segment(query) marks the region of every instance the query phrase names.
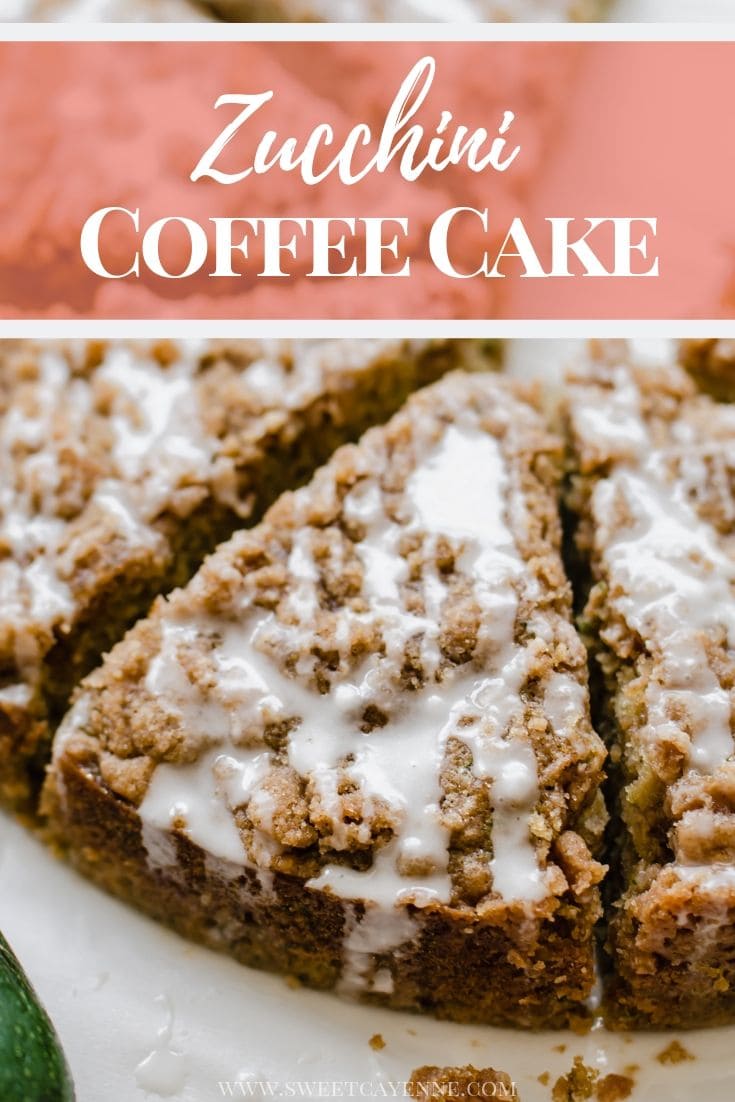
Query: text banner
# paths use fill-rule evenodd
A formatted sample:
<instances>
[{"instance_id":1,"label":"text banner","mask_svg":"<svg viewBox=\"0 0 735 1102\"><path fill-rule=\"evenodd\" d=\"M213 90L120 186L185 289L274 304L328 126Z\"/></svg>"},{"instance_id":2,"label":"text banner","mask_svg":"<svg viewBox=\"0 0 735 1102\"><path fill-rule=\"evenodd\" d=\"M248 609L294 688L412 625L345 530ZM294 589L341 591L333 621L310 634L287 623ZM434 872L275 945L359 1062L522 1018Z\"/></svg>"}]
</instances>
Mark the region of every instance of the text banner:
<instances>
[{"instance_id":1,"label":"text banner","mask_svg":"<svg viewBox=\"0 0 735 1102\"><path fill-rule=\"evenodd\" d=\"M735 145L731 106L735 101L735 43L525 42L425 43L5 43L0 48L0 318L253 319L721 319L735 316Z\"/></svg>"}]
</instances>

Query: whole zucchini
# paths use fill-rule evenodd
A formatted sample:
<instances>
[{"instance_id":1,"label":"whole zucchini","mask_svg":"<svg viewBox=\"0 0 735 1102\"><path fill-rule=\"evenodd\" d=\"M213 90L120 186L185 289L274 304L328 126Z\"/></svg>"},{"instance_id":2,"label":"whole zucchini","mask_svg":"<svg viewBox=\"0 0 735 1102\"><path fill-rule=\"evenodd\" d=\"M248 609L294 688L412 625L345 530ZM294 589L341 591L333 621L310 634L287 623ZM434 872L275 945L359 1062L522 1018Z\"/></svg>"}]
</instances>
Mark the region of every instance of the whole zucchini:
<instances>
[{"instance_id":1,"label":"whole zucchini","mask_svg":"<svg viewBox=\"0 0 735 1102\"><path fill-rule=\"evenodd\" d=\"M0 1099L4 1102L74 1102L74 1090L68 1067L57 1036L47 1014L40 1004L30 983L6 941L0 933Z\"/></svg>"}]
</instances>

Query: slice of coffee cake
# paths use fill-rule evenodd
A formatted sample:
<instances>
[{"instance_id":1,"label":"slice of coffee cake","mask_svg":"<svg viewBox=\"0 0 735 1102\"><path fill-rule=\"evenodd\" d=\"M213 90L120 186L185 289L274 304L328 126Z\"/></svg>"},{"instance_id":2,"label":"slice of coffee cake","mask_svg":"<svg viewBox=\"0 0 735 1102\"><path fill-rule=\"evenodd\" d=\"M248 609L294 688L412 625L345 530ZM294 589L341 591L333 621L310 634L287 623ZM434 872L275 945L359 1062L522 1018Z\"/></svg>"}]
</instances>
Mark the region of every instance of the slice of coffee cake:
<instances>
[{"instance_id":1,"label":"slice of coffee cake","mask_svg":"<svg viewBox=\"0 0 735 1102\"><path fill-rule=\"evenodd\" d=\"M590 726L584 649L570 622L570 593L559 555L558 484L561 445L518 389L494 376L457 374L414 396L389 425L340 450L305 489L283 496L257 528L238 534L207 561L188 587L159 602L84 684L58 733L45 801L55 835L78 866L104 886L178 929L251 965L292 973L306 983L444 1017L536 1027L559 1026L582 1014L594 980L592 937L602 868L592 857L605 819L599 791L604 749Z\"/></svg>"},{"instance_id":2,"label":"slice of coffee cake","mask_svg":"<svg viewBox=\"0 0 735 1102\"><path fill-rule=\"evenodd\" d=\"M611 888L609 948L615 973L609 989L608 1014L614 1024L639 1027L692 1027L735 1020L735 757L733 707L735 674L735 410L699 393L682 369L630 363L630 349L614 345L602 350L601 359L569 380L568 417L572 450L569 507L578 518L577 543L593 578L583 622L600 680L600 730L608 736L618 799L617 854Z\"/></svg>"},{"instance_id":3,"label":"slice of coffee cake","mask_svg":"<svg viewBox=\"0 0 735 1102\"><path fill-rule=\"evenodd\" d=\"M457 345L394 341L295 342L277 341L218 344L5 344L0 351L0 802L28 806L47 758L50 729L61 716L74 686L161 592L187 580L208 552L241 525L256 518L284 489L302 483L335 448L394 412L412 389L439 376L459 353Z\"/></svg>"}]
</instances>

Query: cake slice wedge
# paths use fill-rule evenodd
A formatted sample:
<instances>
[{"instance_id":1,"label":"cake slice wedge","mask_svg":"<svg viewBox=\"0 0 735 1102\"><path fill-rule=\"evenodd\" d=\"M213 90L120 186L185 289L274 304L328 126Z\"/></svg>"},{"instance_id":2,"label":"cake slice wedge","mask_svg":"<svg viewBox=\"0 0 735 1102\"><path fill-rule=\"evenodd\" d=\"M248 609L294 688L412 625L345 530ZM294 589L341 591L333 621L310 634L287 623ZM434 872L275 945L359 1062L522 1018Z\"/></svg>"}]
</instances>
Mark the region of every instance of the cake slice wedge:
<instances>
[{"instance_id":1,"label":"cake slice wedge","mask_svg":"<svg viewBox=\"0 0 735 1102\"><path fill-rule=\"evenodd\" d=\"M338 451L307 487L279 499L258 527L237 534L207 561L189 585L157 604L84 683L58 734L44 799L53 835L77 866L100 884L184 933L248 964L292 974L304 983L442 1017L534 1027L561 1026L584 1014L594 978L593 937L602 868L593 856L605 818L599 792L604 749L590 725L585 651L570 622L570 592L559 554L558 488L561 448L524 392L494 375L457 373L415 395L387 426Z\"/></svg>"},{"instance_id":2,"label":"cake slice wedge","mask_svg":"<svg viewBox=\"0 0 735 1102\"><path fill-rule=\"evenodd\" d=\"M50 736L79 680L147 609L156 595L186 581L216 544L259 516L283 490L303 482L336 447L393 413L411 390L440 376L460 354L460 346L445 342L378 341L163 342L159 343L0 343L0 803L30 810L50 751Z\"/></svg>"},{"instance_id":3,"label":"cake slice wedge","mask_svg":"<svg viewBox=\"0 0 735 1102\"><path fill-rule=\"evenodd\" d=\"M697 391L689 376L672 361L666 368L637 363L624 345L608 347L570 378L567 411L571 446L568 506L577 519L577 548L587 563L591 584L582 624L590 647L597 727L609 742L616 799L608 936L611 968L606 1010L610 1024L631 1028L688 1028L735 1021L735 457L735 407L718 404Z\"/></svg>"}]
</instances>

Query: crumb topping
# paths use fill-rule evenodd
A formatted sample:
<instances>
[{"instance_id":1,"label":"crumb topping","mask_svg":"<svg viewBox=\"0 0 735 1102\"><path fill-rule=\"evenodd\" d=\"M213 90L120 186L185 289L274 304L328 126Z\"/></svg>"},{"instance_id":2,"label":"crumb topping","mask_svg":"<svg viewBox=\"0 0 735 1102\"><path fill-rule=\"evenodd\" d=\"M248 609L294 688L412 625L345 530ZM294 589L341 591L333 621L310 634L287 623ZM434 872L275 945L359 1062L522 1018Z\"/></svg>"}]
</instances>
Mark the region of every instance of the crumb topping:
<instances>
[{"instance_id":1,"label":"crumb topping","mask_svg":"<svg viewBox=\"0 0 735 1102\"><path fill-rule=\"evenodd\" d=\"M683 867L733 860L735 836L728 816L735 808L733 796L735 645L735 545L731 534L735 510L735 410L696 394L692 383L680 369L627 364L614 353L570 381L569 416L580 468L576 493L587 521L580 530L581 541L591 552L594 581L586 614L610 653L602 662L608 677L620 676L615 711L628 739L627 762L645 784L650 774L668 788L663 809L676 824L670 839L676 857Z\"/></svg>"},{"instance_id":2,"label":"crumb topping","mask_svg":"<svg viewBox=\"0 0 735 1102\"><path fill-rule=\"evenodd\" d=\"M245 519L253 508L245 471L264 437L283 426L288 411L299 408L324 390L334 372L356 370L388 342L342 342L339 351L327 342L269 341L218 345L212 342L17 344L4 353L0 386L0 598L3 604L0 656L8 693L27 696L39 672L40 661L58 636L68 633L89 587L92 565L104 546L113 562L141 553L166 556L165 519L189 517L208 496Z\"/></svg>"},{"instance_id":3,"label":"crumb topping","mask_svg":"<svg viewBox=\"0 0 735 1102\"><path fill-rule=\"evenodd\" d=\"M359 446L342 449L309 487L281 499L258 528L235 537L207 563L187 589L176 594L114 651L107 667L90 678L56 745L97 740L102 777L118 791L126 781L106 766L110 757L131 763L133 773L126 791L149 830L181 829L207 851L226 860L299 873L314 887L387 905L346 931L347 983L352 952L357 982L366 945L410 936L408 913L390 911L394 903L468 902L481 908L499 899L531 906L567 889L567 878L549 856L554 850L570 876L585 877L584 861L567 829L594 786L603 752L589 725L584 652L569 622L569 593L560 562L556 491L559 446L530 405L492 377L455 376L413 398L387 428L368 432Z\"/></svg>"}]
</instances>

